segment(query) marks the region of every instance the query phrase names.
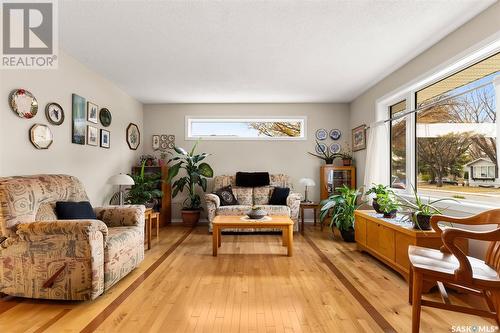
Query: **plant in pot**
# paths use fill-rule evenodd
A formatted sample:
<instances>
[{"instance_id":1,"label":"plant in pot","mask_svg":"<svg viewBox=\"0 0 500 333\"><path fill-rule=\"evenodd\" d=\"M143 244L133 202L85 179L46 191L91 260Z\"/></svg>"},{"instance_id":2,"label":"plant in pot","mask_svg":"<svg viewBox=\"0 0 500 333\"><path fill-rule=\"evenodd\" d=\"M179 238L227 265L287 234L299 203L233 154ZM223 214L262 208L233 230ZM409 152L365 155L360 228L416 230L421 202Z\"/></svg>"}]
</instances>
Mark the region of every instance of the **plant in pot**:
<instances>
[{"instance_id":1,"label":"plant in pot","mask_svg":"<svg viewBox=\"0 0 500 333\"><path fill-rule=\"evenodd\" d=\"M384 218L395 218L397 214L398 208L400 207L399 203L396 198L392 193L388 193L382 195L382 194L378 197L377 202L379 206Z\"/></svg>"},{"instance_id":2,"label":"plant in pot","mask_svg":"<svg viewBox=\"0 0 500 333\"><path fill-rule=\"evenodd\" d=\"M428 199L426 203L422 198L418 196L416 189L412 185L413 195L412 201L398 195L400 206L408 212L412 222L415 229L426 230L431 230L430 219L433 215L442 214L442 211L434 205L439 202L449 201L453 201L458 203L458 201L450 198L443 198L434 200Z\"/></svg>"},{"instance_id":3,"label":"plant in pot","mask_svg":"<svg viewBox=\"0 0 500 333\"><path fill-rule=\"evenodd\" d=\"M352 164L353 159L352 152L347 144L347 148L342 150L340 154L341 159L342 157L343 166L351 166Z\"/></svg>"},{"instance_id":4,"label":"plant in pot","mask_svg":"<svg viewBox=\"0 0 500 333\"><path fill-rule=\"evenodd\" d=\"M159 188L159 184L162 182L160 173L145 173L145 169L146 161L143 161L141 167L139 174L130 174L129 176L133 179L135 184L131 186L127 193L125 202L128 204L144 205L148 208L153 208L157 203L159 198L163 197L163 192Z\"/></svg>"},{"instance_id":5,"label":"plant in pot","mask_svg":"<svg viewBox=\"0 0 500 333\"><path fill-rule=\"evenodd\" d=\"M355 242L354 231L354 211L361 205L357 204L359 196L362 194L357 190L351 189L345 185L338 190L340 194L335 194L320 202L321 208L320 217L320 221L322 221L327 217L331 216L330 224L329 224L333 232L333 227L336 226L340 232L345 242Z\"/></svg>"},{"instance_id":6,"label":"plant in pot","mask_svg":"<svg viewBox=\"0 0 500 333\"><path fill-rule=\"evenodd\" d=\"M213 177L213 170L209 164L201 161L210 155L206 153L194 154L199 141L197 141L189 153L184 149L176 146L174 149L178 156L172 158L169 162L176 162L169 169L167 182L171 182L178 174L181 169L185 170L185 175L179 178L172 183L172 197L175 197L186 189L188 197L184 201L182 211L181 211L183 223L188 226L193 226L197 224L200 217L200 213L202 209L201 204L201 197L196 191L197 186L201 187L203 191L206 191L207 185L207 178Z\"/></svg>"},{"instance_id":7,"label":"plant in pot","mask_svg":"<svg viewBox=\"0 0 500 333\"><path fill-rule=\"evenodd\" d=\"M325 161L326 164L333 164L335 158L339 157L341 155L338 153L333 153L327 148L325 148L317 141L316 140L317 150L321 152L321 155L315 153L307 152L311 155L319 158Z\"/></svg>"},{"instance_id":8,"label":"plant in pot","mask_svg":"<svg viewBox=\"0 0 500 333\"><path fill-rule=\"evenodd\" d=\"M378 201L379 196L389 195L390 194L394 194L393 190L388 187L387 185L379 184L373 184L373 186L364 194L366 195L375 194L375 197L372 202L372 206L376 212L382 214L383 212L380 208Z\"/></svg>"}]
</instances>

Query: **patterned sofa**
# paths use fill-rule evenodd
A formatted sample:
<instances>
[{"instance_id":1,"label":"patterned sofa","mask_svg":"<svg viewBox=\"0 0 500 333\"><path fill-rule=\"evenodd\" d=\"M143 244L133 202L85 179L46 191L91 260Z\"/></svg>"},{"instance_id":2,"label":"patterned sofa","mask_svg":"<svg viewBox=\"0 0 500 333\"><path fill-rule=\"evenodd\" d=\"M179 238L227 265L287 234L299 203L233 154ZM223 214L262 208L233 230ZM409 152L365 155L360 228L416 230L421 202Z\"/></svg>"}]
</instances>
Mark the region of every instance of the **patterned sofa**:
<instances>
[{"instance_id":1,"label":"patterned sofa","mask_svg":"<svg viewBox=\"0 0 500 333\"><path fill-rule=\"evenodd\" d=\"M65 175L38 175L30 176L0 178L0 292L10 295L31 298L66 300L92 300L107 290L136 267L144 259L144 206L117 206L94 208L99 220L57 220L54 209L56 201L88 201L87 196L81 183L77 178Z\"/></svg>"},{"instance_id":2,"label":"patterned sofa","mask_svg":"<svg viewBox=\"0 0 500 333\"><path fill-rule=\"evenodd\" d=\"M270 186L257 187L253 188L243 187L237 187L235 181L235 176L228 176L226 175L214 177L214 191L226 186L231 185L234 194L240 205L224 206L220 206L220 200L218 196L214 194L205 194L209 224L209 231L212 232L212 222L216 215L245 215L254 205L261 207L271 215L289 215L294 222L294 230L298 231L298 218L300 206L301 195L297 193L292 193L293 187L289 176L280 174L270 175ZM287 206L269 205L269 200L272 194L273 188L278 186L281 187L289 187L291 192L287 199ZM251 231L251 229L241 229L246 232ZM258 229L261 231L268 231L264 229ZM233 231L240 231L238 230L230 230Z\"/></svg>"}]
</instances>

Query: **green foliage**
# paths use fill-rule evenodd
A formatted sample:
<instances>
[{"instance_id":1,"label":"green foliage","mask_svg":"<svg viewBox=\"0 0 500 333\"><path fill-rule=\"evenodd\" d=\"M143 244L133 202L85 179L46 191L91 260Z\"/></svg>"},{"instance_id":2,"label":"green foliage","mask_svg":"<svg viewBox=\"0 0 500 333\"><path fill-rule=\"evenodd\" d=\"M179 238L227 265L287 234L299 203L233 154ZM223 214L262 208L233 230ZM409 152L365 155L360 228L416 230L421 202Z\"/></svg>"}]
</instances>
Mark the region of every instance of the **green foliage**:
<instances>
[{"instance_id":1,"label":"green foliage","mask_svg":"<svg viewBox=\"0 0 500 333\"><path fill-rule=\"evenodd\" d=\"M342 157L342 154L336 153L331 153L329 149L328 148L324 149L323 148L316 139L316 144L321 152L323 154L319 155L314 153L309 152L310 155L317 157L323 160L328 164L329 164L333 163L334 159L338 157Z\"/></svg>"},{"instance_id":2,"label":"green foliage","mask_svg":"<svg viewBox=\"0 0 500 333\"><path fill-rule=\"evenodd\" d=\"M338 190L339 194L332 195L320 203L321 207L320 218L321 222L328 216L331 209L331 215L330 228L334 225L340 230L347 231L354 226L354 211L360 206L357 202L361 192L355 189L351 189L345 185Z\"/></svg>"},{"instance_id":3,"label":"green foliage","mask_svg":"<svg viewBox=\"0 0 500 333\"><path fill-rule=\"evenodd\" d=\"M434 205L439 202L450 201L459 202L449 198L445 198L434 200L430 200L430 197L425 203L422 198L418 196L416 189L412 185L413 195L413 199L412 201L405 199L407 198L399 197L398 198L400 202L400 206L407 210L415 216L419 215L426 216L430 216L438 214L442 214L441 210L440 210Z\"/></svg>"},{"instance_id":4,"label":"green foliage","mask_svg":"<svg viewBox=\"0 0 500 333\"><path fill-rule=\"evenodd\" d=\"M206 153L196 154L194 153L199 142L198 140L189 153L181 147L175 147L174 149L178 156L172 158L169 162L174 162L176 163L170 166L167 181L170 182L178 175L181 169L185 171L186 175L179 178L172 183L173 192L171 196L175 197L186 189L188 193L188 199L187 197L182 206L186 209L194 210L201 209L201 198L196 192L196 186L200 186L204 192L206 191L207 185L207 178L213 178L213 170L209 164L201 161L211 154Z\"/></svg>"},{"instance_id":5,"label":"green foliage","mask_svg":"<svg viewBox=\"0 0 500 333\"><path fill-rule=\"evenodd\" d=\"M127 193L125 200L127 204L139 204L144 205L150 203L155 199L163 197L163 192L158 189L158 185L162 182L160 173L145 173L145 165L146 161L142 162L141 170L139 174L129 174L133 179L135 184L131 186L130 190Z\"/></svg>"},{"instance_id":6,"label":"green foliage","mask_svg":"<svg viewBox=\"0 0 500 333\"><path fill-rule=\"evenodd\" d=\"M380 210L385 213L389 213L395 211L393 210L397 210L400 206L396 198L393 193L388 193L384 194L379 194L377 197L377 202L380 207Z\"/></svg>"},{"instance_id":7,"label":"green foliage","mask_svg":"<svg viewBox=\"0 0 500 333\"><path fill-rule=\"evenodd\" d=\"M373 185L365 194L367 195L372 194L372 193L376 195L378 201L379 196L383 195L387 195L392 194L394 193L392 189L390 189L387 185L379 184L373 184Z\"/></svg>"}]
</instances>

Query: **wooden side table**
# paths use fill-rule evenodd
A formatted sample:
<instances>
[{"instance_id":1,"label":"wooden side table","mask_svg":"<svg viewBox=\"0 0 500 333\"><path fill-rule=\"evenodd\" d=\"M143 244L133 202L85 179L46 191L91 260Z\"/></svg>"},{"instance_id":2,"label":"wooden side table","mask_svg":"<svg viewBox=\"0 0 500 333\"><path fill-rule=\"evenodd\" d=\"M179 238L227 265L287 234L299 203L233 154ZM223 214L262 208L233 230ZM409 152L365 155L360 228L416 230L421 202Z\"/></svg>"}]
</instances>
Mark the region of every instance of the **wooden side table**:
<instances>
[{"instance_id":1,"label":"wooden side table","mask_svg":"<svg viewBox=\"0 0 500 333\"><path fill-rule=\"evenodd\" d=\"M300 209L301 221L300 230L303 234L304 230L304 211L307 209L312 209L314 214L314 225L316 225L317 214L317 210L319 207L319 203L311 202L301 202L300 205Z\"/></svg>"},{"instance_id":2,"label":"wooden side table","mask_svg":"<svg viewBox=\"0 0 500 333\"><path fill-rule=\"evenodd\" d=\"M147 208L145 212L145 244L147 244L147 250L151 249L152 229L153 220L155 221L156 227L156 236L158 240L159 238L160 217L160 213L158 212L153 211L153 209L149 208Z\"/></svg>"}]
</instances>

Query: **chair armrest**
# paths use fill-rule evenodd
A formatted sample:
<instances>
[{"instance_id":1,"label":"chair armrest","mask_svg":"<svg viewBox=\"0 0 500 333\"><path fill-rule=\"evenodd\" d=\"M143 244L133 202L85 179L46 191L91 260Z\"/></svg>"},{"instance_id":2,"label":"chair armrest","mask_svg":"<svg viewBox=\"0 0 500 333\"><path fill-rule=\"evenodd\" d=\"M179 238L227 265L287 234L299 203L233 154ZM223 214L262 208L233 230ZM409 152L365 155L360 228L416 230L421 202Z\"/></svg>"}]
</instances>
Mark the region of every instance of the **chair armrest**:
<instances>
[{"instance_id":1,"label":"chair armrest","mask_svg":"<svg viewBox=\"0 0 500 333\"><path fill-rule=\"evenodd\" d=\"M297 193L290 193L287 198L286 203L287 201L287 206L291 207L297 203L298 200L299 205L302 198L301 194Z\"/></svg>"},{"instance_id":2,"label":"chair armrest","mask_svg":"<svg viewBox=\"0 0 500 333\"><path fill-rule=\"evenodd\" d=\"M97 218L105 223L109 227L132 226L139 226L144 225L145 215L145 206L141 205L127 205L125 206L114 206L98 207L94 208Z\"/></svg>"},{"instance_id":3,"label":"chair armrest","mask_svg":"<svg viewBox=\"0 0 500 333\"><path fill-rule=\"evenodd\" d=\"M466 230L455 228L448 228L443 231L441 236L444 246L456 257L459 262L459 268L455 270L455 279L458 281L463 281L468 283L472 283L472 270L471 265L465 253L454 243L457 238L466 239L472 239L486 241L500 241L500 227L492 231L480 232Z\"/></svg>"},{"instance_id":4,"label":"chair armrest","mask_svg":"<svg viewBox=\"0 0 500 333\"><path fill-rule=\"evenodd\" d=\"M40 236L59 235L65 236L66 235L70 235L79 239L88 239L93 233L98 232L103 234L104 241L106 241L108 233L108 228L102 221L96 220L56 220L52 221L43 221L28 223L22 223L17 225L16 234L24 241L32 241Z\"/></svg>"},{"instance_id":5,"label":"chair armrest","mask_svg":"<svg viewBox=\"0 0 500 333\"><path fill-rule=\"evenodd\" d=\"M220 207L220 198L216 195L211 193L207 193L206 195L205 193L205 199L207 203L211 203L215 205L215 209L216 208Z\"/></svg>"}]
</instances>

